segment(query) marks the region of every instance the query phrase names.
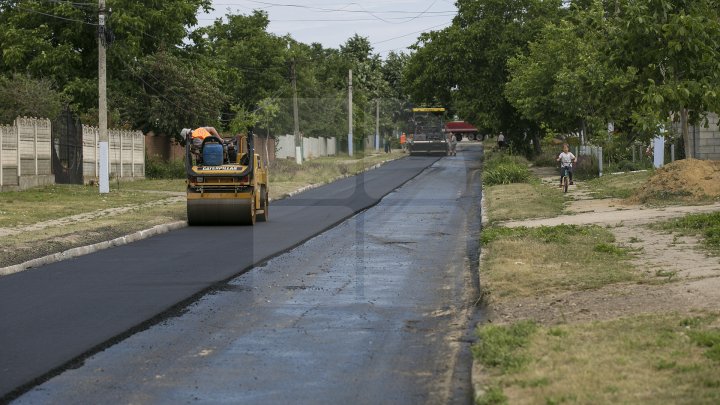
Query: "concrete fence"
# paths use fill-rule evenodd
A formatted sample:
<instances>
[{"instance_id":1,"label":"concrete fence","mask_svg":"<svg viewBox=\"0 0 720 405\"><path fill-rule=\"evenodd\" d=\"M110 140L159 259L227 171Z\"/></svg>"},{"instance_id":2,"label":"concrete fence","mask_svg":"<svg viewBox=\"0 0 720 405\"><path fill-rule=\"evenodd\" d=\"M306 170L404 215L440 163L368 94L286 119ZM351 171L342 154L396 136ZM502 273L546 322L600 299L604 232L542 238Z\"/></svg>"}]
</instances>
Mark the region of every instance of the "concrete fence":
<instances>
[{"instance_id":1,"label":"concrete fence","mask_svg":"<svg viewBox=\"0 0 720 405\"><path fill-rule=\"evenodd\" d=\"M52 124L50 119L19 117L10 125L0 126L0 191L26 189L31 187L54 184L57 179L53 170L53 147L57 150L65 147L60 143L53 144L52 133ZM145 170L145 147L143 134L139 131L109 130L110 174L123 179L144 178ZM99 171L99 128L82 126L82 175L85 182L97 179Z\"/></svg>"},{"instance_id":2,"label":"concrete fence","mask_svg":"<svg viewBox=\"0 0 720 405\"><path fill-rule=\"evenodd\" d=\"M12 125L6 126L0 126L0 190L17 189L23 189L35 186L55 183L52 171L51 126L50 120L24 117L18 117Z\"/></svg>"},{"instance_id":3,"label":"concrete fence","mask_svg":"<svg viewBox=\"0 0 720 405\"><path fill-rule=\"evenodd\" d=\"M145 178L145 138L141 131L109 130L109 151L110 175L122 179ZM82 125L83 151L83 177L85 182L97 179L99 175L99 128Z\"/></svg>"},{"instance_id":4,"label":"concrete fence","mask_svg":"<svg viewBox=\"0 0 720 405\"><path fill-rule=\"evenodd\" d=\"M335 137L328 138L322 137L303 137L303 156L306 161L317 157L328 156L333 156L337 155L337 142ZM283 135L276 137L277 150L276 157L280 159L295 159L295 139L293 135Z\"/></svg>"}]
</instances>

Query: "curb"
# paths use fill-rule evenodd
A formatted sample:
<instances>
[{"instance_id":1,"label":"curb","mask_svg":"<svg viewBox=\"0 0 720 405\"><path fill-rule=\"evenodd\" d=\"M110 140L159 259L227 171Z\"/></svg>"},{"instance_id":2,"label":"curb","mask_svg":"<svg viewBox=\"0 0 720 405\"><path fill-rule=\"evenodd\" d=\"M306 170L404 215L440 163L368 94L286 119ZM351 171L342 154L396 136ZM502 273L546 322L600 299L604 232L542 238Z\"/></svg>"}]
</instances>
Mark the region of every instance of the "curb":
<instances>
[{"instance_id":1,"label":"curb","mask_svg":"<svg viewBox=\"0 0 720 405\"><path fill-rule=\"evenodd\" d=\"M120 246L178 229L188 226L186 221L177 221L172 223L157 225L149 229L143 230L107 241L101 242L95 244L74 248L57 253L38 258L16 265L0 268L0 276L8 275L20 272L31 268L85 255L101 250L113 247Z\"/></svg>"},{"instance_id":2,"label":"curb","mask_svg":"<svg viewBox=\"0 0 720 405\"><path fill-rule=\"evenodd\" d=\"M0 268L0 276L4 276L21 272L25 270L85 255L109 248L124 245L186 227L188 226L187 221L177 221L170 223L157 225L151 228L120 237L111 240L74 248L27 261L19 264ZM402 159L403 157L386 160L362 170L354 174L346 174L322 183L312 184L301 188L276 199L271 199L268 201L275 201L290 197L311 189L317 188L335 181L365 173L378 168L391 161Z\"/></svg>"}]
</instances>

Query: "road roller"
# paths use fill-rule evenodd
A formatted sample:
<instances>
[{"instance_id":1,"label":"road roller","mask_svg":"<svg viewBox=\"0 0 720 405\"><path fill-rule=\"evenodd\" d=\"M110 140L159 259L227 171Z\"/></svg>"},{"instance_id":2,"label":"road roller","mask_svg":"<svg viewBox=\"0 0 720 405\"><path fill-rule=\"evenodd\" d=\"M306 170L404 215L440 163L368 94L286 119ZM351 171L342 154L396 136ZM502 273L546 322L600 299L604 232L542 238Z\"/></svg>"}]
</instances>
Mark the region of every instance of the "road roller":
<instances>
[{"instance_id":1,"label":"road roller","mask_svg":"<svg viewBox=\"0 0 720 405\"><path fill-rule=\"evenodd\" d=\"M181 135L185 141L185 166L187 174L187 218L190 226L205 225L254 225L256 221L267 221L269 213L268 174L259 155L255 154L252 131L248 131L248 135L239 137L229 141L209 135L199 143L192 140L192 130L183 128Z\"/></svg>"}]
</instances>

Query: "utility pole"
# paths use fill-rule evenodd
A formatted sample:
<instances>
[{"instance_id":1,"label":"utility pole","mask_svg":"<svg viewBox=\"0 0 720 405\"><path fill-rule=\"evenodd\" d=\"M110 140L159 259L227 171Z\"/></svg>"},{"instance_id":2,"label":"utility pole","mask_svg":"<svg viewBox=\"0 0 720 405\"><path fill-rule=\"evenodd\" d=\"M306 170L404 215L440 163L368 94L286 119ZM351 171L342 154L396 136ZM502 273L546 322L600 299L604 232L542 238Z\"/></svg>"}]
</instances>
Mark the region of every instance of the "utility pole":
<instances>
[{"instance_id":1,"label":"utility pole","mask_svg":"<svg viewBox=\"0 0 720 405\"><path fill-rule=\"evenodd\" d=\"M106 63L106 42L105 31L106 25L105 0L99 0L98 41L98 63L99 113L99 192L102 194L109 193L109 141L107 123Z\"/></svg>"},{"instance_id":2,"label":"utility pole","mask_svg":"<svg viewBox=\"0 0 720 405\"><path fill-rule=\"evenodd\" d=\"M380 100L376 98L376 120L375 141L375 151L379 151L380 146L379 127L379 118L380 104Z\"/></svg>"},{"instance_id":3,"label":"utility pole","mask_svg":"<svg viewBox=\"0 0 720 405\"><path fill-rule=\"evenodd\" d=\"M293 59L291 67L292 86L293 92L293 105L294 127L295 148L296 152L296 164L302 164L304 156L303 155L302 138L300 134L299 127L299 121L298 104L297 95L296 72L296 66L295 59Z\"/></svg>"},{"instance_id":4,"label":"utility pole","mask_svg":"<svg viewBox=\"0 0 720 405\"><path fill-rule=\"evenodd\" d=\"M349 71L349 78L348 87L349 95L348 100L349 120L348 125L349 123L348 142L348 153L351 158L353 155L353 111L352 92L353 88L352 81L352 68Z\"/></svg>"}]
</instances>

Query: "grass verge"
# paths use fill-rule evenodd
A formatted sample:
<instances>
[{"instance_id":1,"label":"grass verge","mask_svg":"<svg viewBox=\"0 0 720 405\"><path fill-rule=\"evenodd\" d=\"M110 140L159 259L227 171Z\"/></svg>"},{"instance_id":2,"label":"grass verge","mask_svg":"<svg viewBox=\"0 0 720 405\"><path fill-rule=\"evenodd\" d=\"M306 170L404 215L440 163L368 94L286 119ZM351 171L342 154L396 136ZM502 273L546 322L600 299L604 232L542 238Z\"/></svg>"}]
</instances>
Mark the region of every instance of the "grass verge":
<instances>
[{"instance_id":1,"label":"grass verge","mask_svg":"<svg viewBox=\"0 0 720 405\"><path fill-rule=\"evenodd\" d=\"M614 245L614 235L606 229L596 226L561 225L550 227L528 228L523 227L517 228L491 227L482 231L481 240L485 256L481 265L480 274L486 295L493 301L550 294L556 292L596 289L612 283L639 281L640 277L630 263L631 251Z\"/></svg>"},{"instance_id":2,"label":"grass verge","mask_svg":"<svg viewBox=\"0 0 720 405\"><path fill-rule=\"evenodd\" d=\"M703 246L711 253L716 255L720 255L720 212L712 212L714 213L696 214L689 214L684 217L663 222L653 225L654 228L669 231L681 235L693 235L702 237Z\"/></svg>"},{"instance_id":3,"label":"grass verge","mask_svg":"<svg viewBox=\"0 0 720 405\"><path fill-rule=\"evenodd\" d=\"M625 199L630 197L649 179L653 172L650 170L646 171L617 174L607 174L601 177L590 179L583 183L593 198L614 198Z\"/></svg>"},{"instance_id":4,"label":"grass verge","mask_svg":"<svg viewBox=\"0 0 720 405\"><path fill-rule=\"evenodd\" d=\"M720 401L720 327L717 314L703 314L691 318L674 314L659 315L642 315L600 322L553 326L541 326L527 320L509 325L485 325L478 329L479 343L474 346L473 353L484 369L484 394L475 400L479 404L633 403L714 404Z\"/></svg>"},{"instance_id":5,"label":"grass verge","mask_svg":"<svg viewBox=\"0 0 720 405\"><path fill-rule=\"evenodd\" d=\"M121 183L121 187L113 190L107 194L100 194L95 186L71 185L55 185L23 191L0 193L0 227L8 227L31 224L92 211L126 206L136 204L141 204L164 199L170 196L166 193L150 193L128 188L122 186L130 183Z\"/></svg>"},{"instance_id":6,"label":"grass verge","mask_svg":"<svg viewBox=\"0 0 720 405\"><path fill-rule=\"evenodd\" d=\"M548 217L554 217L563 213L565 198L559 189L548 187L537 182L493 186L484 188L486 207L490 223L501 221Z\"/></svg>"}]
</instances>

